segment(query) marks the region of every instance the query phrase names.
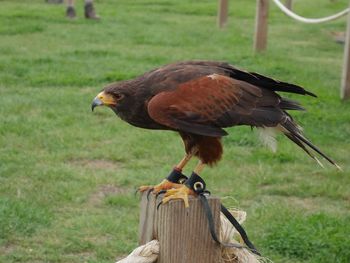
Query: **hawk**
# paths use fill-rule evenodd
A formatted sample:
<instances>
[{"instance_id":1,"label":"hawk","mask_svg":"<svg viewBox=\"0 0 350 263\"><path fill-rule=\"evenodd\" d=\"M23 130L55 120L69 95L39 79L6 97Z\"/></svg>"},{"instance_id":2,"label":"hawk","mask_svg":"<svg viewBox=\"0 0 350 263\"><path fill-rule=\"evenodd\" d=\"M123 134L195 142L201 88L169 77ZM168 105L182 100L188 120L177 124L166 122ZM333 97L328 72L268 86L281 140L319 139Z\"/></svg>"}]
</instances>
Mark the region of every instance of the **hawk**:
<instances>
[{"instance_id":1,"label":"hawk","mask_svg":"<svg viewBox=\"0 0 350 263\"><path fill-rule=\"evenodd\" d=\"M301 128L287 111L294 110L305 110L298 102L281 96L278 92L292 93L316 97L316 95L299 86L280 81L255 73L241 70L227 63L210 61L186 61L166 65L148 72L136 78L107 85L95 98L92 103L92 110L97 106L103 105L109 107L123 120L134 126L147 129L169 130L177 132L181 137L184 143L185 155L181 161L175 166L175 170L181 171L192 157L196 157L200 160L193 173L199 175L206 164L212 166L221 159L223 152L222 137L228 135L224 128L241 125L246 125L257 128L264 134L263 138L274 147L274 133L282 133L322 166L315 153L340 169L337 164L304 136ZM140 191L151 189L156 193L163 190L168 190L163 199L163 204L172 199L182 199L188 207L188 195L194 195L194 192L185 185L174 183L164 179L160 184L153 187L140 187Z\"/></svg>"}]
</instances>

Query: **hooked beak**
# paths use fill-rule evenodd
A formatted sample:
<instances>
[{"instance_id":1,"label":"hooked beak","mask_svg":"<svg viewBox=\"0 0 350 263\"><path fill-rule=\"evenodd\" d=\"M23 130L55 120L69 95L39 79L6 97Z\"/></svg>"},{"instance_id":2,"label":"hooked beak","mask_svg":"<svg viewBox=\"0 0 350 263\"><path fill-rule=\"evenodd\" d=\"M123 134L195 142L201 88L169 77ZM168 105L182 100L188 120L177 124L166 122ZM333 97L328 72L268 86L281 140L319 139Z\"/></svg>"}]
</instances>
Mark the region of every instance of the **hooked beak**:
<instances>
[{"instance_id":1,"label":"hooked beak","mask_svg":"<svg viewBox=\"0 0 350 263\"><path fill-rule=\"evenodd\" d=\"M96 106L103 106L103 105L111 107L116 105L116 102L112 95L108 94L103 91L96 96L92 102L91 106L92 110L93 111Z\"/></svg>"},{"instance_id":2,"label":"hooked beak","mask_svg":"<svg viewBox=\"0 0 350 263\"><path fill-rule=\"evenodd\" d=\"M92 100L91 108L93 112L94 110L95 107L104 105L104 103L100 100L101 99L97 97L99 96L95 97L93 101Z\"/></svg>"}]
</instances>

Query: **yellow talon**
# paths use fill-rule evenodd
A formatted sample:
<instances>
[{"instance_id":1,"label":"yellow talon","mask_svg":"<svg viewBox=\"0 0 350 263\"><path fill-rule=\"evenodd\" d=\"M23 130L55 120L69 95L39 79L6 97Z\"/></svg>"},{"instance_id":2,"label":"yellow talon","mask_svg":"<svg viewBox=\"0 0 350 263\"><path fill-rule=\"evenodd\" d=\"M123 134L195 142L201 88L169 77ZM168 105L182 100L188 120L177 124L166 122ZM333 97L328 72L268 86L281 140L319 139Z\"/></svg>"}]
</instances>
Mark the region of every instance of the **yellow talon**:
<instances>
[{"instance_id":1,"label":"yellow talon","mask_svg":"<svg viewBox=\"0 0 350 263\"><path fill-rule=\"evenodd\" d=\"M189 207L189 203L188 196L191 195L195 195L195 194L191 189L184 185L183 185L179 188L175 189L171 189L166 192L162 201L162 204L164 204L170 201L170 200L179 199L183 200L184 204L185 204L185 208L187 208Z\"/></svg>"},{"instance_id":2,"label":"yellow talon","mask_svg":"<svg viewBox=\"0 0 350 263\"><path fill-rule=\"evenodd\" d=\"M165 178L162 182L157 185L153 186L140 186L138 189L138 191L142 193L143 192L150 190L152 190L152 193L156 194L163 190L170 190L174 188L178 188L182 186L182 184L173 183L169 181L166 179Z\"/></svg>"},{"instance_id":3,"label":"yellow talon","mask_svg":"<svg viewBox=\"0 0 350 263\"><path fill-rule=\"evenodd\" d=\"M175 194L180 190L176 189L169 189L169 191L168 189L164 195L164 197L167 197Z\"/></svg>"},{"instance_id":4,"label":"yellow talon","mask_svg":"<svg viewBox=\"0 0 350 263\"><path fill-rule=\"evenodd\" d=\"M153 188L153 186L140 186L137 191L141 193L142 193Z\"/></svg>"}]
</instances>

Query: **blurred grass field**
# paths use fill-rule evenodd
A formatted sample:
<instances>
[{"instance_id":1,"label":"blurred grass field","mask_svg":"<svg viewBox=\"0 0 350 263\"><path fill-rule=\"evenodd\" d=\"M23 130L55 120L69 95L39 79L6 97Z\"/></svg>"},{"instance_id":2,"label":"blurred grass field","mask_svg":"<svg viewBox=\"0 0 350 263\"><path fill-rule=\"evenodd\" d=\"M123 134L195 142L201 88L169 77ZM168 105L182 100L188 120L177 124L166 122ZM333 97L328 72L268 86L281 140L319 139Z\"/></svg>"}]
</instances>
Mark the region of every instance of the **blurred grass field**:
<instances>
[{"instance_id":1,"label":"blurred grass field","mask_svg":"<svg viewBox=\"0 0 350 263\"><path fill-rule=\"evenodd\" d=\"M230 128L230 136L224 138L225 154L218 166L204 171L203 175L212 193L221 197L226 206L243 208L248 214L246 229L252 240L264 255L276 262L350 262L350 173L350 104L339 100L339 92L343 47L331 40L331 31L345 31L345 18L324 25L305 25L292 21L271 5L268 51L257 56L252 50L252 38L254 30L255 1L240 0L230 1L230 15L227 29L219 30L216 26L217 1L211 0L193 1L140 0L96 1L96 8L102 19L98 21L88 21L83 18L83 0L77 3L78 18L73 21L66 20L64 5L49 5L42 0L0 0L0 246L0 262L114 262L115 258L127 254L137 245L138 209L139 199L132 194L138 185L158 183L183 155L182 141L175 133L143 130L132 127L118 119L113 112L104 107L91 114L90 103L99 90L107 83L131 78L160 65L176 61L194 59L223 60L242 68L301 85L319 95L318 99L301 96L297 98L308 109L308 113L293 113L310 139L343 167L343 174L328 165L324 170L284 137L279 137L279 150L275 155L260 145L254 132L248 127ZM309 17L328 15L345 8L348 4L347 0L295 1L295 11ZM193 161L185 172L190 173Z\"/></svg>"}]
</instances>

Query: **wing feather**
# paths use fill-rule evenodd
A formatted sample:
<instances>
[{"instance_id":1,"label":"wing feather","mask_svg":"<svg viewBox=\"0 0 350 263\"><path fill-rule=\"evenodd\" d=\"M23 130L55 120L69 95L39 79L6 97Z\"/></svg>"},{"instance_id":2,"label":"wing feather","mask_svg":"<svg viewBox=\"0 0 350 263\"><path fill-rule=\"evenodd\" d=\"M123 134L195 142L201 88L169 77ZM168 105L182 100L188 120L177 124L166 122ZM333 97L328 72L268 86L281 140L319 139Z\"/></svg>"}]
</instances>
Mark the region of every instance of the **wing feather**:
<instances>
[{"instance_id":1,"label":"wing feather","mask_svg":"<svg viewBox=\"0 0 350 263\"><path fill-rule=\"evenodd\" d=\"M148 104L148 113L152 119L161 124L173 129L208 136L222 136L227 134L222 128L229 127L235 125L267 126L268 127L275 126L285 118L285 113L277 106L281 101L281 97L273 91L260 88L249 83L218 74L212 74L182 83L175 89L169 91L161 92L152 98Z\"/></svg>"}]
</instances>

